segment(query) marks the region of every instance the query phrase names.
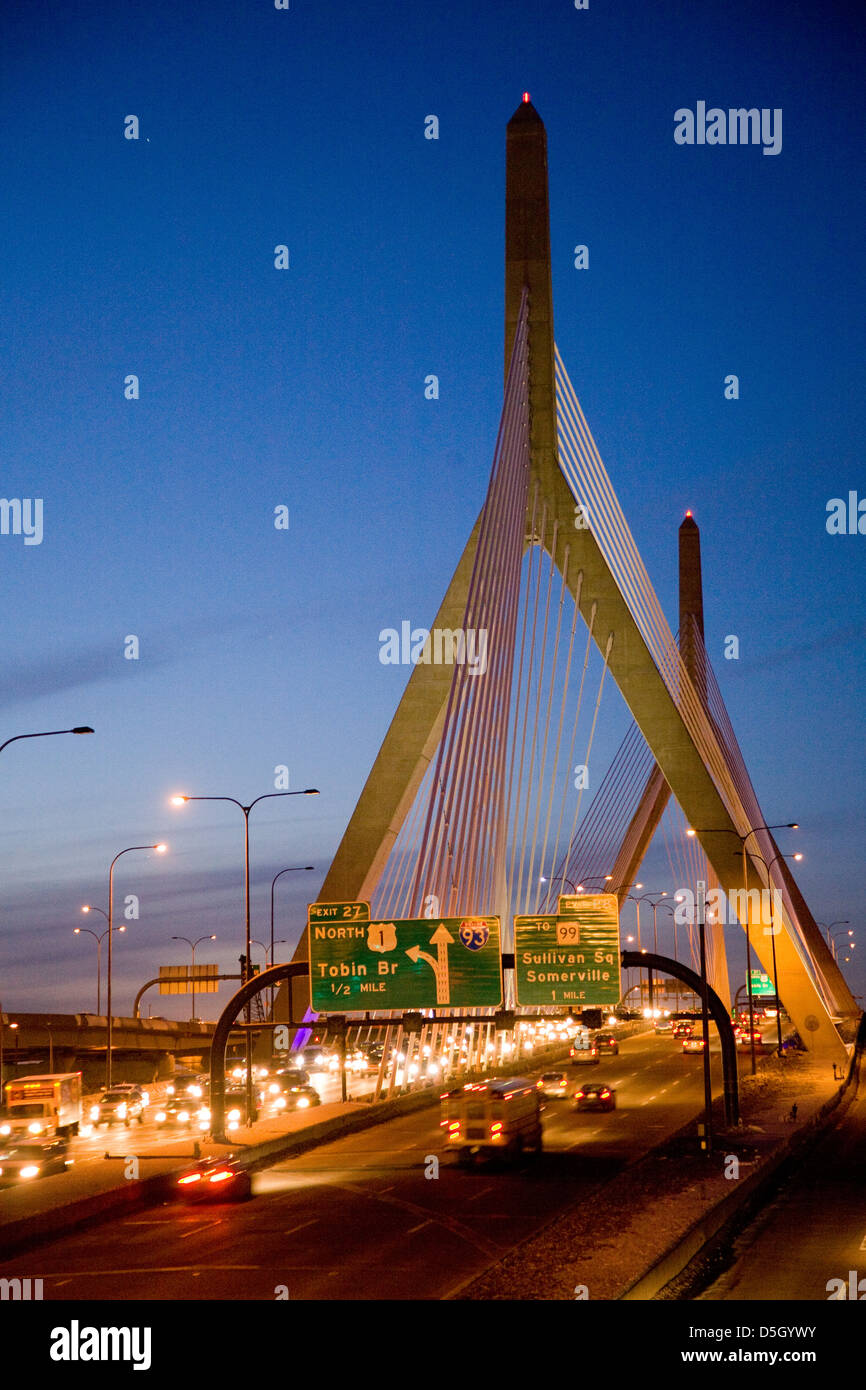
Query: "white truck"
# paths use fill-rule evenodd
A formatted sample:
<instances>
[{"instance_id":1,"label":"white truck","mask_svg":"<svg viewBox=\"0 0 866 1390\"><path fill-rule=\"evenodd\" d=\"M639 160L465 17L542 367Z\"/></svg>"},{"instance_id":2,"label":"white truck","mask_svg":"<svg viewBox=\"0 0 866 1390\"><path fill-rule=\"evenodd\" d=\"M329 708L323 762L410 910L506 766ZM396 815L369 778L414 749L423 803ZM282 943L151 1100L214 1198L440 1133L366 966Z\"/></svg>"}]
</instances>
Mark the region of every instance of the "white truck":
<instances>
[{"instance_id":1,"label":"white truck","mask_svg":"<svg viewBox=\"0 0 866 1390\"><path fill-rule=\"evenodd\" d=\"M77 1134L82 1118L82 1072L39 1075L8 1081L5 1086L5 1103L0 1116L0 1138L19 1138L36 1139L57 1136L64 1137Z\"/></svg>"},{"instance_id":2,"label":"white truck","mask_svg":"<svg viewBox=\"0 0 866 1390\"><path fill-rule=\"evenodd\" d=\"M460 1164L470 1163L476 1154L490 1156L503 1155L512 1160L519 1158L527 1148L540 1154L543 1145L541 1113L544 1108L540 1091L534 1081L523 1078L465 1084L442 1095L440 1125L444 1132L444 1148L456 1150Z\"/></svg>"}]
</instances>

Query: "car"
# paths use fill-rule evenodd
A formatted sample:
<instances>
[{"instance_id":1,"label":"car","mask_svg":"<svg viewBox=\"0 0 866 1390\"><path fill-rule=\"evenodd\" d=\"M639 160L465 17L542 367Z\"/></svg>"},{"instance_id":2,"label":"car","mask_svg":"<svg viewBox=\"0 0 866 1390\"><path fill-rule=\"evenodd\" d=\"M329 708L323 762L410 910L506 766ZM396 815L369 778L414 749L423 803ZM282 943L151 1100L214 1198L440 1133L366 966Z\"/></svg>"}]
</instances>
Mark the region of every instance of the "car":
<instances>
[{"instance_id":1,"label":"car","mask_svg":"<svg viewBox=\"0 0 866 1390\"><path fill-rule=\"evenodd\" d=\"M619 1044L617 1038L611 1033L606 1032L596 1034L593 1039L593 1044L598 1050L600 1054L607 1053L611 1055L618 1055L619 1051Z\"/></svg>"},{"instance_id":2,"label":"car","mask_svg":"<svg viewBox=\"0 0 866 1390\"><path fill-rule=\"evenodd\" d=\"M616 1091L602 1082L583 1086L574 1093L575 1108L579 1111L588 1110L610 1111L616 1107Z\"/></svg>"},{"instance_id":3,"label":"car","mask_svg":"<svg viewBox=\"0 0 866 1390\"><path fill-rule=\"evenodd\" d=\"M207 1078L197 1073L179 1073L175 1074L165 1087L167 1096L179 1096L188 1095L196 1099L203 1097Z\"/></svg>"},{"instance_id":4,"label":"car","mask_svg":"<svg viewBox=\"0 0 866 1390\"><path fill-rule=\"evenodd\" d=\"M314 1045L304 1048L302 1052L294 1054L295 1065L306 1070L310 1073L319 1073L339 1070L340 1060L339 1055L320 1045Z\"/></svg>"},{"instance_id":5,"label":"car","mask_svg":"<svg viewBox=\"0 0 866 1390\"><path fill-rule=\"evenodd\" d=\"M571 1065L596 1064L599 1062L599 1050L593 1043L583 1044L576 1042L570 1049L569 1054Z\"/></svg>"},{"instance_id":6,"label":"car","mask_svg":"<svg viewBox=\"0 0 866 1390\"><path fill-rule=\"evenodd\" d=\"M314 1087L308 1084L290 1087L277 1097L274 1103L274 1108L287 1111L287 1112L301 1110L321 1105L321 1097Z\"/></svg>"},{"instance_id":7,"label":"car","mask_svg":"<svg viewBox=\"0 0 866 1390\"><path fill-rule=\"evenodd\" d=\"M104 1124L109 1127L116 1122L121 1122L129 1128L133 1119L137 1119L140 1125L144 1123L143 1112L144 1107L139 1099L128 1091L121 1089L112 1089L103 1093L99 1100L90 1109L89 1118L94 1127Z\"/></svg>"},{"instance_id":8,"label":"car","mask_svg":"<svg viewBox=\"0 0 866 1390\"><path fill-rule=\"evenodd\" d=\"M154 1119L158 1128L173 1128L206 1130L209 1125L209 1111L205 1102L194 1097L176 1095L169 1098L156 1112Z\"/></svg>"},{"instance_id":9,"label":"car","mask_svg":"<svg viewBox=\"0 0 866 1390\"><path fill-rule=\"evenodd\" d=\"M224 1097L224 1118L225 1128L230 1131L238 1129L241 1125L249 1122L246 1093L245 1089L226 1090Z\"/></svg>"},{"instance_id":10,"label":"car","mask_svg":"<svg viewBox=\"0 0 866 1390\"><path fill-rule=\"evenodd\" d=\"M12 1143L0 1149L0 1187L67 1171L67 1142L63 1139L52 1139L41 1143Z\"/></svg>"},{"instance_id":11,"label":"car","mask_svg":"<svg viewBox=\"0 0 866 1390\"><path fill-rule=\"evenodd\" d=\"M560 1071L544 1073L536 1083L537 1087L545 1097L553 1099L560 1098L567 1099L569 1080L566 1074Z\"/></svg>"},{"instance_id":12,"label":"car","mask_svg":"<svg viewBox=\"0 0 866 1390\"><path fill-rule=\"evenodd\" d=\"M307 1108L321 1104L321 1098L317 1090L310 1084L308 1073L302 1069L286 1068L274 1074L262 1088L259 1095L259 1102L271 1115ZM226 1103L228 1108L228 1096Z\"/></svg>"},{"instance_id":13,"label":"car","mask_svg":"<svg viewBox=\"0 0 866 1390\"><path fill-rule=\"evenodd\" d=\"M675 1024L673 1028L673 1037L677 1040L682 1040L691 1037L693 1032L693 1023L682 1021Z\"/></svg>"},{"instance_id":14,"label":"car","mask_svg":"<svg viewBox=\"0 0 866 1390\"><path fill-rule=\"evenodd\" d=\"M757 1049L763 1047L763 1038L761 1033L756 1029L750 1033L747 1027L742 1030L741 1034L737 1040L737 1045L751 1049L752 1041Z\"/></svg>"},{"instance_id":15,"label":"car","mask_svg":"<svg viewBox=\"0 0 866 1390\"><path fill-rule=\"evenodd\" d=\"M654 1032L657 1034L667 1034L673 1032L674 1024L672 1020L663 1018L655 1021L654 1026Z\"/></svg>"},{"instance_id":16,"label":"car","mask_svg":"<svg viewBox=\"0 0 866 1390\"><path fill-rule=\"evenodd\" d=\"M704 1050L704 1041L702 1036L690 1036L682 1041L682 1051L684 1055L701 1055Z\"/></svg>"},{"instance_id":17,"label":"car","mask_svg":"<svg viewBox=\"0 0 866 1390\"><path fill-rule=\"evenodd\" d=\"M173 1183L173 1191L175 1196L186 1202L243 1200L253 1195L250 1174L231 1154L227 1158L214 1158L201 1160L178 1176Z\"/></svg>"},{"instance_id":18,"label":"car","mask_svg":"<svg viewBox=\"0 0 866 1390\"><path fill-rule=\"evenodd\" d=\"M150 1102L149 1092L136 1083L114 1083L112 1087L113 1090L128 1092L134 1095L141 1103L143 1108L147 1108Z\"/></svg>"},{"instance_id":19,"label":"car","mask_svg":"<svg viewBox=\"0 0 866 1390\"><path fill-rule=\"evenodd\" d=\"M309 1074L306 1070L296 1067L282 1067L272 1073L262 1086L262 1093L264 1098L274 1097L286 1090L296 1086L304 1086L309 1084L310 1078Z\"/></svg>"}]
</instances>

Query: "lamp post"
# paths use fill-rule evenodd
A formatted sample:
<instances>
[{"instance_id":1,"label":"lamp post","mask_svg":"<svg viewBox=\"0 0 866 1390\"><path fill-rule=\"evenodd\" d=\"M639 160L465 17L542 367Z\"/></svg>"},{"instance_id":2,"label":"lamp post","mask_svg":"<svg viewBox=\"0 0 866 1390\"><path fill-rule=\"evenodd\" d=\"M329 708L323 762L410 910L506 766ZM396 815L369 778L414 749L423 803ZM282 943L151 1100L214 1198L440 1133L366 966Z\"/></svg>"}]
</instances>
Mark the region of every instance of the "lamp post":
<instances>
[{"instance_id":1,"label":"lamp post","mask_svg":"<svg viewBox=\"0 0 866 1390\"><path fill-rule=\"evenodd\" d=\"M277 880L284 874L291 872L304 871L312 871L315 866L292 866L281 870L273 877L271 885L270 908L270 963L273 964L274 941L275 895L275 888ZM272 987L271 992L271 1011L273 1017L273 1004L274 992ZM291 1000L291 980L288 986Z\"/></svg>"},{"instance_id":2,"label":"lamp post","mask_svg":"<svg viewBox=\"0 0 866 1390\"><path fill-rule=\"evenodd\" d=\"M78 726L68 729L60 730L44 731L28 734L13 736L0 745L0 752L13 742L24 739L70 734L81 735L93 734L94 730L88 726Z\"/></svg>"},{"instance_id":3,"label":"lamp post","mask_svg":"<svg viewBox=\"0 0 866 1390\"><path fill-rule=\"evenodd\" d=\"M107 930L100 935L87 928L77 927L73 929L74 934L89 934L93 937L97 944L97 1016L101 1016L101 946L102 942L108 934ZM108 922L108 915L101 909L88 904L82 906L81 910L84 914L93 911L98 911ZM116 932L126 932L126 926L122 925L111 929Z\"/></svg>"},{"instance_id":4,"label":"lamp post","mask_svg":"<svg viewBox=\"0 0 866 1390\"><path fill-rule=\"evenodd\" d=\"M3 1089L3 1082L4 1074L3 1070L4 1060L4 1042L5 1020L1 1002L0 1002L0 1111L5 1107L5 1093ZM8 1024L10 1031L16 1030L19 1026L17 1022Z\"/></svg>"},{"instance_id":5,"label":"lamp post","mask_svg":"<svg viewBox=\"0 0 866 1390\"><path fill-rule=\"evenodd\" d=\"M804 855L800 852L792 854L776 854L769 863L759 854L753 855L764 863L768 876L768 889L770 894L771 916L771 936L773 979L774 988L776 996L777 1042L777 1055L782 1056L781 1011L777 970L775 940L776 933L775 914L775 900L772 883L772 867L779 859L790 858L798 862L802 860Z\"/></svg>"},{"instance_id":6,"label":"lamp post","mask_svg":"<svg viewBox=\"0 0 866 1390\"><path fill-rule=\"evenodd\" d=\"M836 960L837 956L835 944L835 935L839 934L832 931L832 927L843 926L850 926L849 919L838 919L828 925L821 923L817 923L818 926L823 928L827 933L828 944L831 950L834 960ZM853 935L853 931L849 931L848 936Z\"/></svg>"},{"instance_id":7,"label":"lamp post","mask_svg":"<svg viewBox=\"0 0 866 1390\"><path fill-rule=\"evenodd\" d=\"M171 939L182 941L191 946L192 956L191 987L191 1022L195 1024L195 953L196 947L201 941L208 940L216 940L216 934L205 934L193 941L183 936L172 935Z\"/></svg>"},{"instance_id":8,"label":"lamp post","mask_svg":"<svg viewBox=\"0 0 866 1390\"><path fill-rule=\"evenodd\" d=\"M853 929L848 929L847 933L834 933L832 940L832 951L834 959L838 962L838 949L835 936L847 934L848 937L853 937Z\"/></svg>"},{"instance_id":9,"label":"lamp post","mask_svg":"<svg viewBox=\"0 0 866 1390\"><path fill-rule=\"evenodd\" d=\"M698 881L696 885L697 891L697 908L699 935L700 970L702 1017L703 1060L705 1105L705 1151L708 1157L712 1150L712 1091L709 1034L708 984L706 962L705 901L706 881Z\"/></svg>"},{"instance_id":10,"label":"lamp post","mask_svg":"<svg viewBox=\"0 0 866 1390\"><path fill-rule=\"evenodd\" d=\"M251 942L250 923L250 864L249 841L249 818L252 808L262 800L301 795L310 796L319 794L318 789L311 788L296 792L278 792L260 795L246 806L232 797L218 796L191 796L179 793L170 798L171 805L182 806L190 802L218 801L231 803L238 807L244 815L245 829L244 849L245 857L244 883L245 887L245 962L242 985L251 980L250 946ZM248 1122L252 1123L253 1109L252 1062L251 1004L248 1000L245 1006L246 1038L246 1103Z\"/></svg>"},{"instance_id":11,"label":"lamp post","mask_svg":"<svg viewBox=\"0 0 866 1390\"><path fill-rule=\"evenodd\" d=\"M657 920L656 915L657 903L654 899L660 900L668 896L666 890L659 893L647 893L638 897L629 894L627 899L635 902L636 908L636 918L638 937L638 946L640 951L640 928L639 911L640 903L646 901L650 902L653 908L654 938L654 952L658 954L657 929ZM654 1007L653 973L651 968L648 972L649 996L649 1005L651 1012ZM633 886L640 888L642 884L637 883Z\"/></svg>"},{"instance_id":12,"label":"lamp post","mask_svg":"<svg viewBox=\"0 0 866 1390\"><path fill-rule=\"evenodd\" d=\"M150 845L127 847L119 852L111 862L109 873L108 924L107 996L106 1081L106 1089L110 1089L112 1082L112 950L113 882L114 868L119 858L130 852L151 850L160 853L165 853L168 847L164 842Z\"/></svg>"},{"instance_id":13,"label":"lamp post","mask_svg":"<svg viewBox=\"0 0 866 1390\"><path fill-rule=\"evenodd\" d=\"M779 824L750 827L746 834L742 835L731 827L727 827L698 830L690 827L686 832L689 837L707 833L726 833L735 835L741 842L743 873L744 903L747 958L747 979L749 1006L749 1022L751 1050L751 1074L756 1075L756 1055L754 1037L753 997L751 971L751 956L748 887L748 866L746 844L751 835L761 830L772 830L784 828L799 829L798 823Z\"/></svg>"}]
</instances>

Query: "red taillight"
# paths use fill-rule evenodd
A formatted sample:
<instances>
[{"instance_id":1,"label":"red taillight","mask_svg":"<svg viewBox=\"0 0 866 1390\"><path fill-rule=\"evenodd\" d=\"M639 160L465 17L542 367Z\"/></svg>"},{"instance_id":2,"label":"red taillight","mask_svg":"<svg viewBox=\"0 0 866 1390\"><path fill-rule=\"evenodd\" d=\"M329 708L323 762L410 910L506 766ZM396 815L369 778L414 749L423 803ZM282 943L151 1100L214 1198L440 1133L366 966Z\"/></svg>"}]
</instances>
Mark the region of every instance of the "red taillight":
<instances>
[{"instance_id":1,"label":"red taillight","mask_svg":"<svg viewBox=\"0 0 866 1390\"><path fill-rule=\"evenodd\" d=\"M604 1098L608 1098L611 1094L609 1090L605 1090L601 1092L601 1097Z\"/></svg>"},{"instance_id":2,"label":"red taillight","mask_svg":"<svg viewBox=\"0 0 866 1390\"><path fill-rule=\"evenodd\" d=\"M230 1180L234 1175L230 1170L219 1170L209 1175L209 1181L212 1183L218 1183L226 1180Z\"/></svg>"},{"instance_id":3,"label":"red taillight","mask_svg":"<svg viewBox=\"0 0 866 1390\"><path fill-rule=\"evenodd\" d=\"M200 1173L192 1173L183 1176L178 1181L178 1185L186 1185L200 1181L202 1176Z\"/></svg>"}]
</instances>

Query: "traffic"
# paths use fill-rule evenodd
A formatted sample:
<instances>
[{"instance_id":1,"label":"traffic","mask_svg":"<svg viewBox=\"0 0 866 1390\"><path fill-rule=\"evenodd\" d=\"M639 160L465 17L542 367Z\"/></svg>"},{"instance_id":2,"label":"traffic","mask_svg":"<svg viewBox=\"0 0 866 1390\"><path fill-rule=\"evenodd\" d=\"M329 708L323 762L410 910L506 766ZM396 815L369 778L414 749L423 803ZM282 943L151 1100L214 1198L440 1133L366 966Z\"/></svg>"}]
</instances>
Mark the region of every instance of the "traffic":
<instances>
[{"instance_id":1,"label":"traffic","mask_svg":"<svg viewBox=\"0 0 866 1390\"><path fill-rule=\"evenodd\" d=\"M602 1028L590 1029L571 1020L543 1020L525 1024L520 1053L531 1075L459 1083L459 1072L468 1065L468 1044L445 1034L437 1051L410 1036L401 1045L388 1048L388 1061L397 1061L396 1078L401 1088L447 1086L440 1099L443 1151L456 1154L459 1164L498 1157L513 1161L543 1153L546 1109L562 1107L577 1118L585 1113L608 1115L628 1109L628 1076L617 1074L622 1042L622 1020L611 1014ZM209 1077L206 1072L180 1072L153 1092L133 1082L120 1082L89 1100L82 1095L81 1073L36 1076L7 1083L0 1119L0 1189L64 1173L74 1165L108 1158L105 1143L129 1150L135 1128L134 1152L169 1153L176 1138L204 1140L210 1132ZM225 1119L228 1136L241 1138L255 1119L273 1120L341 1100L341 1052L320 1042L253 1068L254 1115L248 1114L244 1067L233 1065L226 1076ZM369 1041L346 1050L347 1089L354 1099L370 1097L386 1056L382 1041ZM215 1177L204 1167L201 1187L194 1175L178 1181L179 1200L229 1200L253 1190L231 1168ZM672 1040L685 1057L703 1054L699 1016L658 1018L652 1029L657 1036ZM568 1065L532 1073L532 1055L540 1046L569 1045ZM508 1055L505 1037L489 1045L485 1059L492 1069ZM738 1044L751 1046L747 1016L734 1022ZM603 1068L589 1083L581 1083L578 1072L586 1065ZM763 1048L761 1029L754 1027L755 1047ZM755 1025L770 1021L753 1010Z\"/></svg>"}]
</instances>

